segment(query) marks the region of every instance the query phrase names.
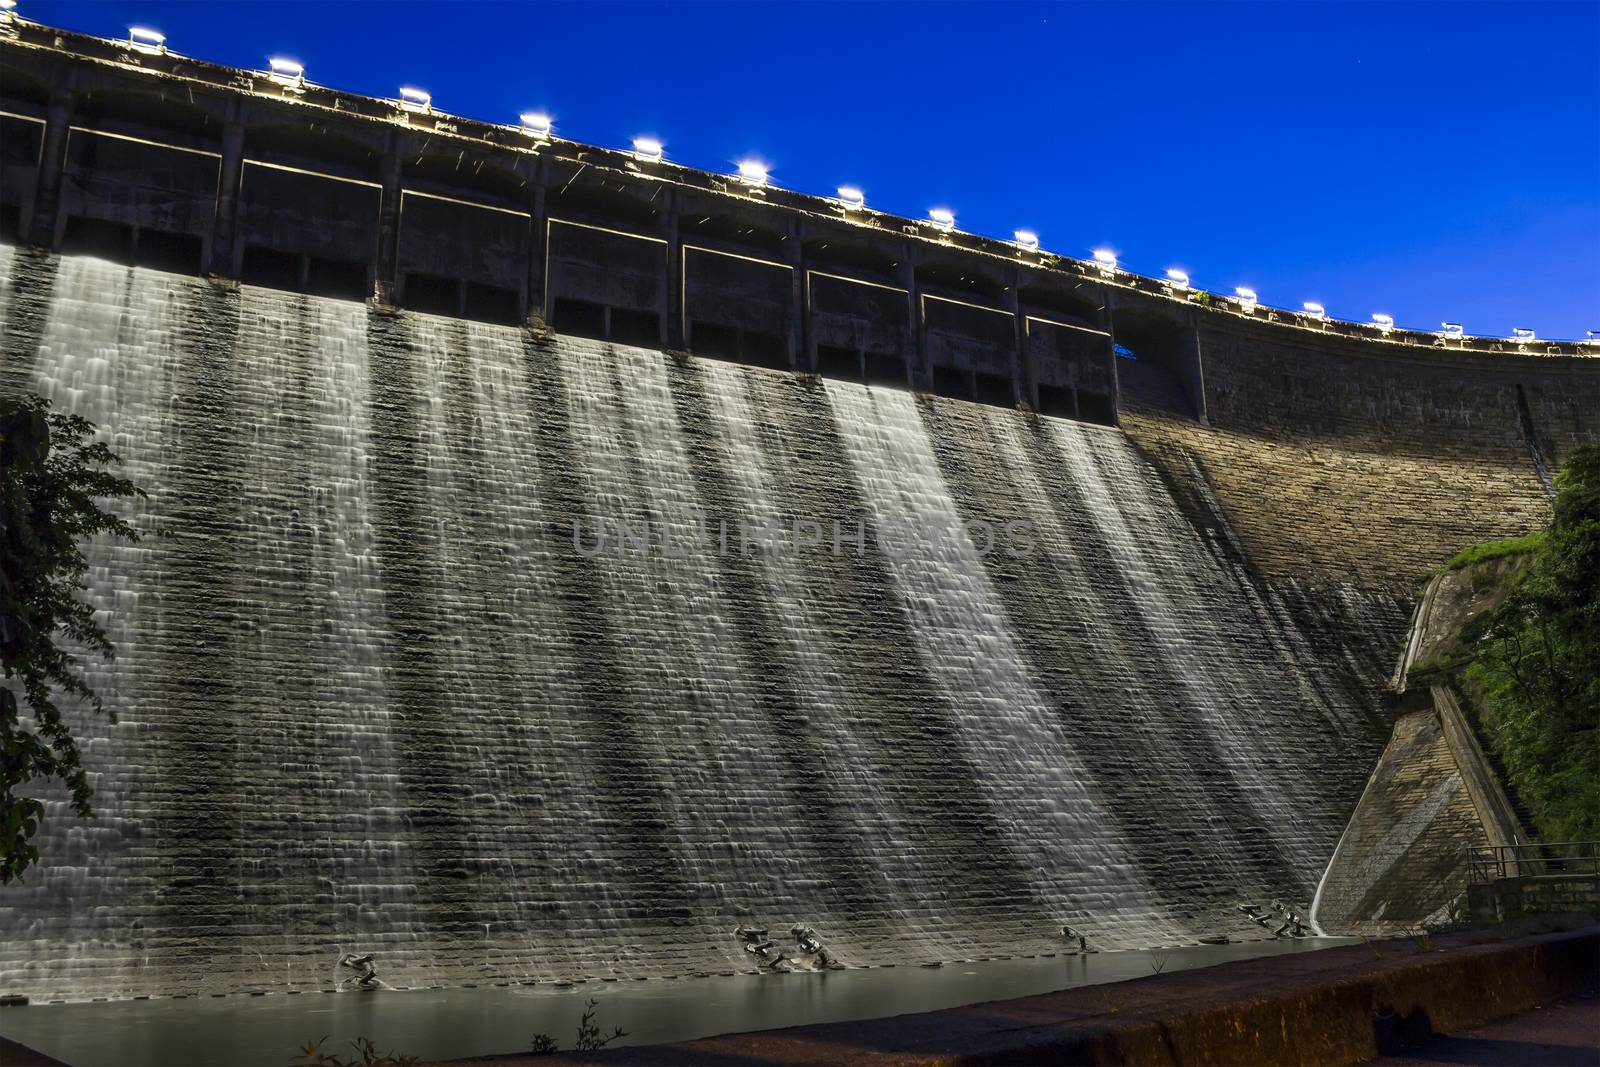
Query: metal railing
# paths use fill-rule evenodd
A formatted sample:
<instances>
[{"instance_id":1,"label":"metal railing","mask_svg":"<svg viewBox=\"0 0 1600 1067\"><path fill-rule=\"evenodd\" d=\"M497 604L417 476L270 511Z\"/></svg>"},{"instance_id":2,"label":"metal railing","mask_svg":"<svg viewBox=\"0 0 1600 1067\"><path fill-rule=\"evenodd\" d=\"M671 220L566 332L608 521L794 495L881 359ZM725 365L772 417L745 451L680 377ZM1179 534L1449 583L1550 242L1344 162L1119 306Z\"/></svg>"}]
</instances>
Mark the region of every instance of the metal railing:
<instances>
[{"instance_id":1,"label":"metal railing","mask_svg":"<svg viewBox=\"0 0 1600 1067\"><path fill-rule=\"evenodd\" d=\"M1468 884L1483 884L1513 878L1586 878L1600 880L1600 841L1537 843L1476 847L1468 855Z\"/></svg>"}]
</instances>

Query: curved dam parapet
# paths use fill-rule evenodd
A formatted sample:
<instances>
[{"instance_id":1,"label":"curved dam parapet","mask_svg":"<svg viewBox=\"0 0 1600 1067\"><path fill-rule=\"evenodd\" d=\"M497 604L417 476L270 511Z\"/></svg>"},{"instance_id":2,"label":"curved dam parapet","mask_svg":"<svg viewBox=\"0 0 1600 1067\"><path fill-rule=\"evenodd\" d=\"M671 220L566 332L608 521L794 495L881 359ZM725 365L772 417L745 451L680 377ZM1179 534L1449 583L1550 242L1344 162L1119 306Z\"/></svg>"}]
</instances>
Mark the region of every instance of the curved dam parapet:
<instances>
[{"instance_id":1,"label":"curved dam parapet","mask_svg":"<svg viewBox=\"0 0 1600 1067\"><path fill-rule=\"evenodd\" d=\"M1600 436L1600 365L1591 347L1385 331L1226 302L1113 269L519 130L17 23L0 41L0 390L37 392L95 422L149 496L135 517L143 543L92 546L91 592L119 655L87 672L119 722L81 722L97 815L81 823L52 795L40 869L0 892L0 990L43 999L323 987L342 950L376 951L386 981L405 986L681 975L749 967L732 929L809 923L850 966L1063 952L1065 925L1102 950L1262 935L1239 905L1307 907L1388 737L1392 718L1381 697L1418 581L1464 544L1528 529L1548 516L1548 479L1573 444Z\"/></svg>"}]
</instances>

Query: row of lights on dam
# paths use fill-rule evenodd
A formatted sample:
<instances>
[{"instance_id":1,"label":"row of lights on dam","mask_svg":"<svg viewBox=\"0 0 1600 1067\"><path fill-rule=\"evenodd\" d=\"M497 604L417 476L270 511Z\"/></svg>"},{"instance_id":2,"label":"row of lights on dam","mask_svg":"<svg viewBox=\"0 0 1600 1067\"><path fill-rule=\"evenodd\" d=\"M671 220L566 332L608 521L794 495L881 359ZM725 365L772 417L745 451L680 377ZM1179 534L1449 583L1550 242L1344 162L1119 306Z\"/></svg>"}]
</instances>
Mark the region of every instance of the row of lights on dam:
<instances>
[{"instance_id":1,"label":"row of lights on dam","mask_svg":"<svg viewBox=\"0 0 1600 1067\"><path fill-rule=\"evenodd\" d=\"M289 91L298 92L306 86L304 65L290 58L275 57L269 59L268 79ZM131 26L124 47L145 54L166 54L166 36L155 29ZM545 111L529 111L519 115L520 130L535 141L548 141L553 137L554 119ZM766 187L771 179L767 163L753 158L738 162L734 178L752 188ZM642 164L660 164L666 162L663 142L652 136L639 136L632 141L632 156ZM397 104L403 112L433 114L431 94L420 88L405 86L399 89ZM831 200L848 215L867 213L865 194L858 186L840 186ZM927 223L938 234L957 232L956 214L947 206L930 208ZM1092 251L1092 264L1104 278L1113 278L1120 271L1117 254L1106 247ZM1253 314L1259 305L1257 292L1251 287L1236 287L1231 301L1245 314ZM1022 253L1037 254L1042 252L1038 234L1030 230L1015 230L1012 243ZM1185 293L1191 290L1191 278L1186 270L1169 268L1162 282L1173 293ZM1386 336L1396 328L1392 315L1376 312L1367 324ZM1302 304L1301 316L1319 322L1330 319L1323 304L1309 301ZM1466 336L1462 324L1446 322L1436 333L1445 340L1463 340ZM17 0L0 0L0 22L15 21ZM1524 345L1537 339L1533 329L1515 328L1510 339ZM1600 330L1590 330L1587 337L1591 344L1600 344Z\"/></svg>"}]
</instances>

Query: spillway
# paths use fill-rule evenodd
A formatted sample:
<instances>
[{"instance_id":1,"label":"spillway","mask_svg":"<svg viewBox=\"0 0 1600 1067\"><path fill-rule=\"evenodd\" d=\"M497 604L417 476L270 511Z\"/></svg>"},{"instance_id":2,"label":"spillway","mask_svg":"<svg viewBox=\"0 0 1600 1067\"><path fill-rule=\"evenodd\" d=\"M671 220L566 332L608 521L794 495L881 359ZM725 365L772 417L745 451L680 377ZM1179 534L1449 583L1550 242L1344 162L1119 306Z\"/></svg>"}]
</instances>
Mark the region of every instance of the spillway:
<instances>
[{"instance_id":1,"label":"spillway","mask_svg":"<svg viewBox=\"0 0 1600 1067\"><path fill-rule=\"evenodd\" d=\"M377 952L385 980L401 987L746 969L731 928L811 923L851 966L1059 952L1065 923L1105 950L1260 932L1236 910L1241 902L1306 905L1388 732L1362 658L1189 521L1157 470L1119 429L659 352L185 277L0 247L3 389L35 391L94 421L149 497L135 508L142 543L92 546L91 594L119 654L85 669L118 722L81 720L97 810L80 821L51 793L41 868L0 893L0 990L56 998L325 987L340 950ZM1345 593L1344 612L1392 628L1398 609L1385 595Z\"/></svg>"}]
</instances>

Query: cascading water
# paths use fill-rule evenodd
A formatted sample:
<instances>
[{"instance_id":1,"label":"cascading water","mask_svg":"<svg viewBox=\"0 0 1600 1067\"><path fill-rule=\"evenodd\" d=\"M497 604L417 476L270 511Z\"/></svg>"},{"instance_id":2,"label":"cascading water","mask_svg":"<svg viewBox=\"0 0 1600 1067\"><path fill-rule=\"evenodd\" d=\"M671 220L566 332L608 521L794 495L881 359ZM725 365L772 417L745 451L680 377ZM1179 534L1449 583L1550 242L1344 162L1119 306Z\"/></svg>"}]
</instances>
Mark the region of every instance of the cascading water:
<instances>
[{"instance_id":1,"label":"cascading water","mask_svg":"<svg viewBox=\"0 0 1600 1067\"><path fill-rule=\"evenodd\" d=\"M92 545L91 590L119 657L85 667L119 723L82 722L97 814L80 823L52 793L40 869L0 893L0 990L53 998L323 986L341 951L374 952L384 981L400 986L748 968L732 927L814 925L837 956L854 965L1058 951L1063 922L1107 948L1172 943L1250 927L1233 907L1242 900L1306 901L1385 734L1359 684L1340 684L1343 650L1307 636L1203 542L1119 431L706 361L266 291L0 248L5 391L34 390L95 421L149 497L137 510L140 545ZM1026 552L984 541L1010 521L1026 529Z\"/></svg>"}]
</instances>

